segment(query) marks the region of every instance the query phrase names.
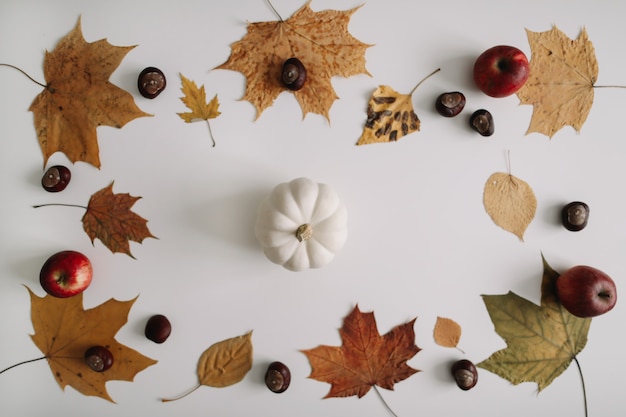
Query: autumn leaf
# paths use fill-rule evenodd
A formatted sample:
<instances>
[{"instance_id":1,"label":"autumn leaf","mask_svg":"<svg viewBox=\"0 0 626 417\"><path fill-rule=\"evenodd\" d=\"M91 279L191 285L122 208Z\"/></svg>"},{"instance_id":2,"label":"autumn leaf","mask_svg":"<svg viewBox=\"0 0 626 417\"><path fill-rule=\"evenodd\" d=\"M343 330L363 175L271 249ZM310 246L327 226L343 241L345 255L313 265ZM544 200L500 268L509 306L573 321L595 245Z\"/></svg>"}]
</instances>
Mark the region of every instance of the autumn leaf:
<instances>
[{"instance_id":1,"label":"autumn leaf","mask_svg":"<svg viewBox=\"0 0 626 417\"><path fill-rule=\"evenodd\" d=\"M538 132L551 137L564 126L571 126L579 133L592 107L594 96L594 85L598 76L598 65L593 46L584 27L576 40L571 40L554 25L551 30L543 32L534 32L527 30L531 53L529 78L525 84L517 93L521 103L533 105L533 113L527 133Z\"/></svg>"},{"instance_id":2,"label":"autumn leaf","mask_svg":"<svg viewBox=\"0 0 626 417\"><path fill-rule=\"evenodd\" d=\"M453 320L448 318L437 317L434 332L434 339L437 344L444 347L458 348L458 345L462 332L461 326Z\"/></svg>"},{"instance_id":3,"label":"autumn leaf","mask_svg":"<svg viewBox=\"0 0 626 417\"><path fill-rule=\"evenodd\" d=\"M551 268L542 256L544 270L541 286L541 302L539 306L511 292L504 295L486 295L482 296L496 331L506 341L507 347L494 353L487 359L479 363L478 366L494 373L516 385L523 382L537 382L539 392L550 385L571 363L586 345L591 319L578 318L569 313L558 301L555 286L559 274Z\"/></svg>"},{"instance_id":4,"label":"autumn leaf","mask_svg":"<svg viewBox=\"0 0 626 417\"><path fill-rule=\"evenodd\" d=\"M92 195L89 201L86 212L82 219L84 229L92 242L97 238L114 253L119 252L124 253L134 258L130 251L129 241L141 242L146 238L153 237L147 226L147 220L130 210L134 203L142 197L134 197L127 193L123 194L113 194L113 181L110 185Z\"/></svg>"},{"instance_id":5,"label":"autumn leaf","mask_svg":"<svg viewBox=\"0 0 626 417\"><path fill-rule=\"evenodd\" d=\"M486 210L494 222L505 230L515 234L519 239L523 241L523 236L527 228L533 219L535 215L537 204L536 198L532 189L526 182L510 174L501 172L498 172L491 175L487 181L484 188L483 202Z\"/></svg>"},{"instance_id":6,"label":"autumn leaf","mask_svg":"<svg viewBox=\"0 0 626 417\"><path fill-rule=\"evenodd\" d=\"M132 381L137 373L157 362L120 343L115 339L115 335L126 322L128 314L136 298L129 301L119 301L111 299L96 307L85 310L83 306L83 293L67 298L59 298L48 295L40 298L28 289L31 301L31 315L34 333L31 337L36 346L42 351L48 362L53 375L62 389L69 385L85 395L98 397L113 402L105 387L106 382L114 380ZM84 362L84 351L93 346L106 346L114 356L113 367L103 372L94 371Z\"/></svg>"},{"instance_id":7,"label":"autumn leaf","mask_svg":"<svg viewBox=\"0 0 626 417\"><path fill-rule=\"evenodd\" d=\"M120 128L133 119L150 115L140 110L136 105L131 94L111 83L109 78L119 65L125 56L135 46L123 47L113 46L105 39L88 44L83 37L80 18L73 30L60 41L52 52L46 52L44 60L44 75L47 86L35 99L29 108L34 114L34 121L39 143L43 153L45 166L50 156L58 151L63 152L72 162L84 161L97 167L101 166L96 130L97 126L109 126Z\"/></svg>"},{"instance_id":8,"label":"autumn leaf","mask_svg":"<svg viewBox=\"0 0 626 417\"><path fill-rule=\"evenodd\" d=\"M407 378L419 371L408 366L406 362L419 352L420 348L415 345L415 336L413 328L416 319L395 327L383 336L379 335L373 312L362 313L357 305L345 319L342 328L339 330L343 346L339 347L322 345L312 349L301 351L308 357L312 370L309 378L330 383L332 388L324 398L337 397L344 397L356 395L361 399L374 385L393 391L394 384Z\"/></svg>"},{"instance_id":9,"label":"autumn leaf","mask_svg":"<svg viewBox=\"0 0 626 417\"><path fill-rule=\"evenodd\" d=\"M357 145L362 145L376 143L394 142L407 135L420 130L420 121L413 108L412 97L416 89L428 78L441 69L437 69L423 79L413 88L409 94L400 94L392 88L386 85L379 86L372 94L369 101L367 111L367 119L361 136L357 142Z\"/></svg>"},{"instance_id":10,"label":"autumn leaf","mask_svg":"<svg viewBox=\"0 0 626 417\"><path fill-rule=\"evenodd\" d=\"M365 50L371 46L359 41L348 32L348 27L351 17L358 7L345 11L327 10L315 12L309 7L310 1L309 1L287 20L249 23L245 37L231 45L231 54L226 62L216 68L240 71L247 79L246 91L242 99L251 102L256 109L258 118L264 110L271 106L280 93L289 90L280 82L283 63L288 59L294 57L302 62L307 72L307 79L302 89L292 92L303 112L303 118L309 112L320 114L329 120L329 111L333 103L338 97L331 84L331 77L338 76L347 77L358 74L369 74L365 67Z\"/></svg>"},{"instance_id":11,"label":"autumn leaf","mask_svg":"<svg viewBox=\"0 0 626 417\"><path fill-rule=\"evenodd\" d=\"M197 368L197 373L199 382L193 389L178 397L170 399L162 399L162 402L168 402L180 399L190 394L201 386L219 387L219 388L233 385L241 381L251 369L253 361L253 346L251 341L252 331L246 334L221 341L214 344L204 351L199 360Z\"/></svg>"},{"instance_id":12,"label":"autumn leaf","mask_svg":"<svg viewBox=\"0 0 626 417\"><path fill-rule=\"evenodd\" d=\"M218 110L219 104L216 94L211 101L207 103L206 95L204 85L198 88L195 82L186 78L181 73L180 75L182 86L181 90L184 95L180 100L192 111L178 114L186 123L190 123L198 121L206 121L209 129L210 136L212 141L214 147L216 142L214 141L209 120L217 117L221 114Z\"/></svg>"}]
</instances>

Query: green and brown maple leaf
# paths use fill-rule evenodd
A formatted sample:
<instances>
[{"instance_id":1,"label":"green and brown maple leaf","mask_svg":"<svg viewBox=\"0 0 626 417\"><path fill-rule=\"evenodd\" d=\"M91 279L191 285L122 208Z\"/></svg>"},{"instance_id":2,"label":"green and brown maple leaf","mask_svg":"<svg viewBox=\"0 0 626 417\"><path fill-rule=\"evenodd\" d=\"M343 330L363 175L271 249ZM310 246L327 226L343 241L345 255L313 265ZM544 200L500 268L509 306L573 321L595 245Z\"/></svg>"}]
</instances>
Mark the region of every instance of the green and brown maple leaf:
<instances>
[{"instance_id":1,"label":"green and brown maple leaf","mask_svg":"<svg viewBox=\"0 0 626 417\"><path fill-rule=\"evenodd\" d=\"M476 365L494 373L516 385L525 382L536 382L540 391L548 386L567 369L570 364L585 347L591 322L591 318L579 318L569 313L559 302L556 293L556 281L559 276L542 257L544 270L541 286L541 299L540 306L511 292L504 295L483 295L483 299L496 331L506 341L507 347L494 353L488 358Z\"/></svg>"},{"instance_id":2,"label":"green and brown maple leaf","mask_svg":"<svg viewBox=\"0 0 626 417\"><path fill-rule=\"evenodd\" d=\"M343 325L339 331L342 343L340 347L321 345L312 349L301 351L307 356L312 369L310 378L331 384L331 388L325 398L354 396L362 397L375 385L393 391L394 384L406 379L419 371L410 367L406 362L417 354L421 350L415 343L414 323L415 319L395 327L383 336L379 334L373 312L362 313L357 305L344 320Z\"/></svg>"},{"instance_id":3,"label":"green and brown maple leaf","mask_svg":"<svg viewBox=\"0 0 626 417\"><path fill-rule=\"evenodd\" d=\"M227 61L216 68L240 71L247 79L245 94L242 99L253 104L257 112L257 119L265 109L271 106L280 93L289 90L280 82L283 63L289 58L296 57L302 62L307 71L307 80L302 89L293 92L303 112L303 117L310 112L320 114L329 119L329 110L338 97L331 83L331 77L336 76L348 77L359 74L369 74L365 67L365 51L370 46L353 37L348 31L349 22L358 7L346 11L326 10L315 12L309 6L311 2L307 1L305 5L295 12L289 19L269 22L254 22L248 24L246 36L231 45L231 54Z\"/></svg>"},{"instance_id":4,"label":"green and brown maple leaf","mask_svg":"<svg viewBox=\"0 0 626 417\"><path fill-rule=\"evenodd\" d=\"M44 75L47 87L34 99L29 109L34 115L34 122L45 165L51 155L58 151L64 153L72 162L83 161L99 168L101 166L96 128L100 126L110 126L120 128L133 119L149 115L137 107L131 94L111 83L109 78L133 46L124 47L112 46L105 38L91 43L86 42L82 34L80 18L73 30L60 41L52 52L46 52L44 60Z\"/></svg>"},{"instance_id":5,"label":"green and brown maple leaf","mask_svg":"<svg viewBox=\"0 0 626 417\"><path fill-rule=\"evenodd\" d=\"M132 381L138 373L157 362L120 343L115 339L115 335L126 322L130 310L137 298L127 301L119 301L111 299L96 307L89 309L83 309L83 293L67 298L59 298L48 295L41 298L28 289L31 301L31 317L34 330L32 340L45 356L54 377L63 390L68 384L84 395L95 396L113 402L106 389L106 383L113 380ZM115 357L111 368L103 372L94 372L84 361L84 351L93 346L106 346Z\"/></svg>"}]
</instances>

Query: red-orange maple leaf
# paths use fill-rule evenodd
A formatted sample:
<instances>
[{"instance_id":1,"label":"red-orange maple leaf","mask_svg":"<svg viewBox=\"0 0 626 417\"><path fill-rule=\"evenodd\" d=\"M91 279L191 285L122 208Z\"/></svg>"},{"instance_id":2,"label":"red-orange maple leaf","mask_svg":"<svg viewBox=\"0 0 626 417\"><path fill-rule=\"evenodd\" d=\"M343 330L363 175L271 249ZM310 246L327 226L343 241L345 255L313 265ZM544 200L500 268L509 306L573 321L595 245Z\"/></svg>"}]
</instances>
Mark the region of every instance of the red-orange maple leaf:
<instances>
[{"instance_id":1,"label":"red-orange maple leaf","mask_svg":"<svg viewBox=\"0 0 626 417\"><path fill-rule=\"evenodd\" d=\"M409 366L405 363L421 350L415 343L414 325L415 319L397 326L381 337L378 332L373 312L362 313L357 305L345 319L342 328L339 330L342 342L342 347L327 346L322 345L312 349L301 351L308 357L312 370L309 378L332 384L330 390L324 398L337 397L345 397L355 395L362 397L375 385L391 390L395 384L420 371Z\"/></svg>"},{"instance_id":2,"label":"red-orange maple leaf","mask_svg":"<svg viewBox=\"0 0 626 417\"><path fill-rule=\"evenodd\" d=\"M142 242L144 238L153 237L147 226L147 220L130 210L134 203L142 197L134 197L127 193L123 194L113 194L113 182L110 185L92 195L89 201L87 210L82 219L84 229L93 243L96 238L100 239L104 245L114 253L121 252L133 257L130 251L129 241Z\"/></svg>"}]
</instances>

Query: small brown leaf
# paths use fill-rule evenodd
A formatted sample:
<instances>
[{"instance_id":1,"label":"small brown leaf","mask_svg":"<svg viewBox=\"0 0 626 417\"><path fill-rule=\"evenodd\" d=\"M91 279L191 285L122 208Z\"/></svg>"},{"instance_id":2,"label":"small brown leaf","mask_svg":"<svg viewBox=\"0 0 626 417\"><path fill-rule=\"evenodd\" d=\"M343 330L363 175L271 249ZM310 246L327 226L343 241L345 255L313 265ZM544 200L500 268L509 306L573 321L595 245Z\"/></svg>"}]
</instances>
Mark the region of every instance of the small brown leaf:
<instances>
[{"instance_id":1,"label":"small brown leaf","mask_svg":"<svg viewBox=\"0 0 626 417\"><path fill-rule=\"evenodd\" d=\"M435 341L438 345L446 347L457 348L461 336L462 330L460 325L454 321L448 318L437 317L437 318L434 330L434 337Z\"/></svg>"},{"instance_id":2,"label":"small brown leaf","mask_svg":"<svg viewBox=\"0 0 626 417\"><path fill-rule=\"evenodd\" d=\"M114 253L121 252L133 257L130 251L129 241L142 242L144 238L150 237L154 238L147 226L147 220L136 214L130 210L134 203L142 197L133 197L128 194L114 194L112 190L113 186L113 181L110 185L92 195L89 201L87 210L82 219L84 229L93 243L96 238L100 239L104 245Z\"/></svg>"},{"instance_id":3,"label":"small brown leaf","mask_svg":"<svg viewBox=\"0 0 626 417\"><path fill-rule=\"evenodd\" d=\"M200 384L213 387L224 387L232 385L241 381L252 367L253 357L253 347L251 341L252 331L246 334L224 340L214 344L204 351L200 358L197 371Z\"/></svg>"},{"instance_id":4,"label":"small brown leaf","mask_svg":"<svg viewBox=\"0 0 626 417\"><path fill-rule=\"evenodd\" d=\"M504 229L516 235L522 242L524 233L533 219L535 215L537 204L536 198L532 189L526 182L510 174L499 172L491 175L485 184L483 200L485 209L495 223Z\"/></svg>"}]
</instances>

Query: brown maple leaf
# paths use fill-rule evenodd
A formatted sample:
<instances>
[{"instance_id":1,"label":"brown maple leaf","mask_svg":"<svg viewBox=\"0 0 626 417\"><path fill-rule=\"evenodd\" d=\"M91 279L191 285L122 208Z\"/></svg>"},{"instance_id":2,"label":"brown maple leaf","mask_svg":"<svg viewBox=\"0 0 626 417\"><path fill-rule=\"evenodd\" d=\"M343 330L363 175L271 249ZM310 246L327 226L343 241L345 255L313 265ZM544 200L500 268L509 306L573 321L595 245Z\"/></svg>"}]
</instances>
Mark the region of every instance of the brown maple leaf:
<instances>
[{"instance_id":1,"label":"brown maple leaf","mask_svg":"<svg viewBox=\"0 0 626 417\"><path fill-rule=\"evenodd\" d=\"M554 25L551 30L543 32L526 31L531 50L530 75L526 83L517 93L521 103L534 106L530 125L526 133L538 132L551 137L563 127L569 125L579 132L587 118L592 106L594 97L594 85L598 76L598 64L593 46L584 28L576 40L571 40Z\"/></svg>"},{"instance_id":2,"label":"brown maple leaf","mask_svg":"<svg viewBox=\"0 0 626 417\"><path fill-rule=\"evenodd\" d=\"M287 20L249 23L245 37L231 45L231 54L228 60L216 68L234 70L243 73L247 80L246 90L242 99L251 102L257 110L257 119L266 108L270 107L281 92L289 90L280 82L283 63L289 58L296 57L302 62L307 71L307 80L302 89L292 92L303 110L303 117L310 112L323 115L329 120L329 111L333 103L338 97L331 83L331 76L347 77L358 74L369 74L365 67L365 50L371 46L361 42L348 32L348 25L351 17L358 7L346 11L326 10L315 12L309 7L310 0Z\"/></svg>"},{"instance_id":3,"label":"brown maple leaf","mask_svg":"<svg viewBox=\"0 0 626 417\"><path fill-rule=\"evenodd\" d=\"M97 238L114 253L119 252L124 253L134 258L130 251L129 241L134 241L140 243L146 238L150 237L154 238L147 226L147 220L130 210L134 203L142 197L134 197L127 193L121 194L113 194L113 181L110 185L92 195L88 203L87 209L82 219L84 229L92 242Z\"/></svg>"},{"instance_id":4,"label":"brown maple leaf","mask_svg":"<svg viewBox=\"0 0 626 417\"><path fill-rule=\"evenodd\" d=\"M109 82L109 77L119 65L125 56L135 46L123 47L113 46L104 39L88 44L82 36L80 17L73 30L60 41L52 52L46 52L44 60L44 75L47 86L35 99L29 108L34 114L34 121L40 146L44 157L44 166L51 155L58 151L63 152L72 162L81 161L100 167L99 150L97 139L96 128L103 125L120 128L133 119L144 116L150 116L137 107L131 94Z\"/></svg>"},{"instance_id":5,"label":"brown maple leaf","mask_svg":"<svg viewBox=\"0 0 626 417\"><path fill-rule=\"evenodd\" d=\"M332 384L329 392L325 398L357 395L360 399L375 385L393 391L394 384L407 378L419 371L408 366L406 362L421 350L415 343L414 325L415 319L395 327L383 336L379 335L373 312L362 313L357 305L345 319L342 328L339 330L342 342L342 347L327 346L322 345L312 349L301 351L308 357L312 370L309 378Z\"/></svg>"},{"instance_id":6,"label":"brown maple leaf","mask_svg":"<svg viewBox=\"0 0 626 417\"><path fill-rule=\"evenodd\" d=\"M114 402L108 393L105 386L106 382L113 380L132 381L137 373L157 362L120 343L115 339L115 335L127 321L127 316L136 298L129 301L119 301L111 299L96 307L85 310L83 306L83 293L67 298L59 298L48 295L40 298L29 289L31 303L31 315L34 333L31 337L34 343L44 354L55 378L63 390L68 384L85 395L95 396ZM112 367L104 372L93 371L84 361L84 351L93 346L104 346L110 350L114 358Z\"/></svg>"}]
</instances>

